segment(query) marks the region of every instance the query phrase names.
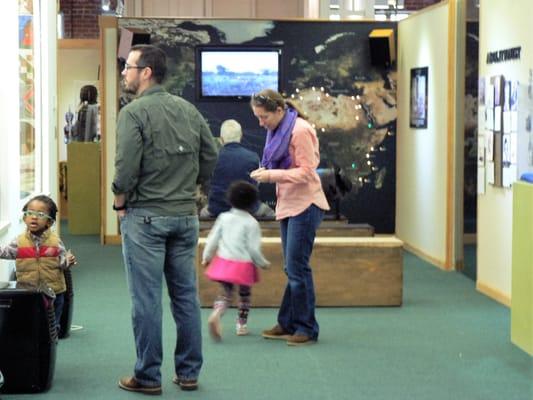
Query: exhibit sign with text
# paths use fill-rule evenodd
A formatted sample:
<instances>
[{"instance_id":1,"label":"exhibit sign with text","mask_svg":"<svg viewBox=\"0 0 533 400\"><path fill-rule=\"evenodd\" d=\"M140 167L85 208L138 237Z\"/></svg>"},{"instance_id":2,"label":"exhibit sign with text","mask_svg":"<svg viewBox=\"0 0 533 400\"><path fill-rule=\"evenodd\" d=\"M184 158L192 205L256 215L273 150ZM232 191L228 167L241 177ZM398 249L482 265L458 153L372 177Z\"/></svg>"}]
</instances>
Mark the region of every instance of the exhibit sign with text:
<instances>
[{"instance_id":1,"label":"exhibit sign with text","mask_svg":"<svg viewBox=\"0 0 533 400\"><path fill-rule=\"evenodd\" d=\"M528 110L526 98L527 94L519 84L518 80L506 79L501 74L486 79L482 76L479 80L479 88L485 92L479 96L479 114L485 119L480 121L483 133L479 135L478 146L478 175L485 173L487 183L494 186L510 188L518 178L519 149L525 145L520 145L520 132L527 129L521 127L519 115L521 113L523 121L527 120ZM484 179L478 179L478 194L484 193Z\"/></svg>"}]
</instances>

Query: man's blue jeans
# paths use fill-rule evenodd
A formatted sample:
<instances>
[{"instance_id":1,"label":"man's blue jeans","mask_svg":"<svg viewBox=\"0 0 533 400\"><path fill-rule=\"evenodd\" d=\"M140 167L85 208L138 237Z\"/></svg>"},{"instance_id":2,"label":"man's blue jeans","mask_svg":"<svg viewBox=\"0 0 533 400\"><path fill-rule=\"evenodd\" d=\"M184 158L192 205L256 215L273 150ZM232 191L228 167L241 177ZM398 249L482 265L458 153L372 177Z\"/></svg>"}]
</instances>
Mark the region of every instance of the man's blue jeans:
<instances>
[{"instance_id":1,"label":"man's blue jeans","mask_svg":"<svg viewBox=\"0 0 533 400\"><path fill-rule=\"evenodd\" d=\"M176 324L177 338L174 354L175 372L178 378L185 380L197 379L203 362L200 311L196 282L195 258L199 231L198 216L165 217L142 209L128 209L126 215L120 220L123 244L123 253L128 284L132 302L132 320L137 356L134 372L135 379L140 383L147 386L159 386L161 382L162 342L162 281L165 276L169 296L171 300L171 311Z\"/></svg>"},{"instance_id":2,"label":"man's blue jeans","mask_svg":"<svg viewBox=\"0 0 533 400\"><path fill-rule=\"evenodd\" d=\"M322 220L324 211L313 204L299 215L281 220L280 226L284 258L284 267L288 280L278 314L278 324L286 331L292 334L299 334L308 336L314 340L318 338L319 326L315 318L315 293L311 267L309 263L313 247L316 231Z\"/></svg>"}]
</instances>

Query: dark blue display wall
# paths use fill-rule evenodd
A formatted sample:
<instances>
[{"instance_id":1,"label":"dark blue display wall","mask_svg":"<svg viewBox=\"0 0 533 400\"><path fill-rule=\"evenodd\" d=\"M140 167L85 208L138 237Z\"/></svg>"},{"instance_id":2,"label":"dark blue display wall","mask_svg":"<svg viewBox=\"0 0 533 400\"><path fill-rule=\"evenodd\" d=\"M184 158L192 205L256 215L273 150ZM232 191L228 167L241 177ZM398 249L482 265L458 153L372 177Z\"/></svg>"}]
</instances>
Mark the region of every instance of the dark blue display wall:
<instances>
[{"instance_id":1,"label":"dark blue display wall","mask_svg":"<svg viewBox=\"0 0 533 400\"><path fill-rule=\"evenodd\" d=\"M214 135L218 137L220 124L226 119L233 118L240 122L244 131L243 144L261 155L266 135L253 115L247 102L237 101L202 101L197 98L195 71L195 47L202 45L223 45L278 46L282 48L282 76L281 89L287 97L295 98L318 132L321 151L321 167L341 166L353 185L352 191L340 201L340 212L352 223L367 223L373 225L377 233L394 233L395 224L396 100L396 67L372 66L370 58L369 35L373 29L396 29L396 23L380 22L280 21L252 20L119 19L119 27L149 34L151 43L163 48L169 56L169 76L165 84L169 92L182 96L196 105L208 121ZM263 199L271 204L275 203L274 189L266 185L261 191Z\"/></svg>"}]
</instances>

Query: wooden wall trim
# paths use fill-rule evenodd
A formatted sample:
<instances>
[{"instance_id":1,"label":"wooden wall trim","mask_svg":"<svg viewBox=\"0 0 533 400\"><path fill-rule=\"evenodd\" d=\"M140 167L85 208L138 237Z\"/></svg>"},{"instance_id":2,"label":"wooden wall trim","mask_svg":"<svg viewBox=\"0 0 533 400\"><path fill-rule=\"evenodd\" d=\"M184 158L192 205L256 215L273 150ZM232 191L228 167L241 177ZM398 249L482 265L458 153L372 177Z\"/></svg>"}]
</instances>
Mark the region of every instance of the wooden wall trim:
<instances>
[{"instance_id":1,"label":"wooden wall trim","mask_svg":"<svg viewBox=\"0 0 533 400\"><path fill-rule=\"evenodd\" d=\"M60 179L61 175L60 168L61 170L59 157L60 151L60 144L62 140L64 133L63 129L58 121L62 121L59 114L59 104L56 107L56 115L57 125L55 133L58 139L56 145L56 151L58 155L56 165L56 172L58 179L58 183L56 189L57 208L58 207L56 218L60 222L55 224L55 229L60 238L62 233L61 228L61 222L65 213L62 206L62 200L61 202L62 194L60 188ZM56 65L56 80L57 84L56 89L56 96L59 97L60 88L59 69ZM0 221L0 235L7 231L11 223L6 223L6 225L3 225L5 221ZM59 51L57 52L56 59L59 60ZM60 46L58 39L57 44L58 50L59 50Z\"/></svg>"},{"instance_id":2,"label":"wooden wall trim","mask_svg":"<svg viewBox=\"0 0 533 400\"><path fill-rule=\"evenodd\" d=\"M403 248L407 251L408 251L412 253L423 260L443 270L447 270L445 267L445 262L429 255L422 251L416 247L409 244L410 243L403 242Z\"/></svg>"},{"instance_id":3,"label":"wooden wall trim","mask_svg":"<svg viewBox=\"0 0 533 400\"><path fill-rule=\"evenodd\" d=\"M511 306L511 297L508 295L502 292L498 289L494 288L490 285L481 281L476 281L476 289L481 293L502 304L510 308Z\"/></svg>"},{"instance_id":4,"label":"wooden wall trim","mask_svg":"<svg viewBox=\"0 0 533 400\"><path fill-rule=\"evenodd\" d=\"M100 117L101 141L101 215L100 243L106 244L107 211L108 201L106 193L107 183L107 150L106 146L107 142L107 111L106 80L106 68L102 68L107 64L105 42L106 35L105 34L106 29L118 29L118 21L116 17L106 16L100 16L99 20L100 28L100 72L99 76L101 113Z\"/></svg>"},{"instance_id":5,"label":"wooden wall trim","mask_svg":"<svg viewBox=\"0 0 533 400\"><path fill-rule=\"evenodd\" d=\"M105 235L102 244L107 245L121 245L122 243L121 235Z\"/></svg>"},{"instance_id":6,"label":"wooden wall trim","mask_svg":"<svg viewBox=\"0 0 533 400\"><path fill-rule=\"evenodd\" d=\"M58 49L74 49L95 48L100 48L100 39L58 39Z\"/></svg>"},{"instance_id":7,"label":"wooden wall trim","mask_svg":"<svg viewBox=\"0 0 533 400\"><path fill-rule=\"evenodd\" d=\"M455 130L456 108L455 100L456 68L456 25L457 21L456 6L456 0L450 0L448 3L448 69L447 73L448 77L447 104L447 148L446 207L446 246L445 269L453 269L454 251L455 203L455 192L454 188L455 174Z\"/></svg>"}]
</instances>

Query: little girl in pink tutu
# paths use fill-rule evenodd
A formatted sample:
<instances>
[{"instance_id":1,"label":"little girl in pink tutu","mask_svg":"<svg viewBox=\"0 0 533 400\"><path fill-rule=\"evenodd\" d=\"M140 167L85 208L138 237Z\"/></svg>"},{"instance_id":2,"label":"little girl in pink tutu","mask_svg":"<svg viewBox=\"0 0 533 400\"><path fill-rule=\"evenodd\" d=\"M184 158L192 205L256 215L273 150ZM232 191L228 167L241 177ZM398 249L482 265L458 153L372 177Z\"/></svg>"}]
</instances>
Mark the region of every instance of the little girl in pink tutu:
<instances>
[{"instance_id":1,"label":"little girl in pink tutu","mask_svg":"<svg viewBox=\"0 0 533 400\"><path fill-rule=\"evenodd\" d=\"M214 302L213 311L208 320L209 331L214 340L220 341L221 337L221 318L227 308L231 303L235 286L238 285L239 298L236 331L237 335L248 335L247 319L250 306L251 286L260 280L257 268L267 268L270 263L266 260L261 251L261 232L259 224L249 211L257 202L259 197L257 187L245 181L238 181L229 186L228 193L228 200L232 207L229 211L220 214L208 236L201 261L204 266L209 265L205 273L208 278L221 284L221 291Z\"/></svg>"}]
</instances>

